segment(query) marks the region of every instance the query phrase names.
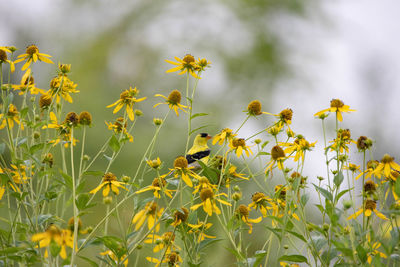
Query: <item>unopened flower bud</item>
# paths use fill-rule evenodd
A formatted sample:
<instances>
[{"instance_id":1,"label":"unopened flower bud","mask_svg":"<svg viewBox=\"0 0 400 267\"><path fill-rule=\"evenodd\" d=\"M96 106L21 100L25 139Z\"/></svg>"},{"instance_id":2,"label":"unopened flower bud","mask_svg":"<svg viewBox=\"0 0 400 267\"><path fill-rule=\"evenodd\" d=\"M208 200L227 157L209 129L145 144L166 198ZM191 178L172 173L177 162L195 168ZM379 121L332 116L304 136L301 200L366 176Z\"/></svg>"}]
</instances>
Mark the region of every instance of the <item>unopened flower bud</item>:
<instances>
[{"instance_id":1,"label":"unopened flower bud","mask_svg":"<svg viewBox=\"0 0 400 267\"><path fill-rule=\"evenodd\" d=\"M239 186L237 185L235 185L233 189L234 189L235 192L240 192L241 190Z\"/></svg>"},{"instance_id":2,"label":"unopened flower bud","mask_svg":"<svg viewBox=\"0 0 400 267\"><path fill-rule=\"evenodd\" d=\"M123 175L122 178L121 178L124 183L128 183L130 181L130 177L125 175Z\"/></svg>"},{"instance_id":3,"label":"unopened flower bud","mask_svg":"<svg viewBox=\"0 0 400 267\"><path fill-rule=\"evenodd\" d=\"M34 139L36 139L40 138L40 132L36 131L35 131L33 135L34 137Z\"/></svg>"},{"instance_id":4,"label":"unopened flower bud","mask_svg":"<svg viewBox=\"0 0 400 267\"><path fill-rule=\"evenodd\" d=\"M353 206L353 202L350 200L347 200L343 201L343 206L345 210L349 209Z\"/></svg>"},{"instance_id":5,"label":"unopened flower bud","mask_svg":"<svg viewBox=\"0 0 400 267\"><path fill-rule=\"evenodd\" d=\"M137 109L134 110L136 116L142 116L143 114L143 112L141 110Z\"/></svg>"},{"instance_id":6,"label":"unopened flower bud","mask_svg":"<svg viewBox=\"0 0 400 267\"><path fill-rule=\"evenodd\" d=\"M162 124L163 120L159 118L154 118L153 121L154 125L158 126Z\"/></svg>"},{"instance_id":7,"label":"unopened flower bud","mask_svg":"<svg viewBox=\"0 0 400 267\"><path fill-rule=\"evenodd\" d=\"M83 156L83 160L85 161L89 161L90 160L90 156L86 154Z\"/></svg>"},{"instance_id":8,"label":"unopened flower bud","mask_svg":"<svg viewBox=\"0 0 400 267\"><path fill-rule=\"evenodd\" d=\"M262 140L258 138L259 139L255 139L254 142L254 143L259 144L263 141Z\"/></svg>"},{"instance_id":9,"label":"unopened flower bud","mask_svg":"<svg viewBox=\"0 0 400 267\"><path fill-rule=\"evenodd\" d=\"M242 194L239 192L235 192L232 196L232 198L234 201L238 201L242 198Z\"/></svg>"},{"instance_id":10,"label":"unopened flower bud","mask_svg":"<svg viewBox=\"0 0 400 267\"><path fill-rule=\"evenodd\" d=\"M105 196L107 197L103 197L103 203L107 205L111 204L113 200L111 196Z\"/></svg>"}]
</instances>

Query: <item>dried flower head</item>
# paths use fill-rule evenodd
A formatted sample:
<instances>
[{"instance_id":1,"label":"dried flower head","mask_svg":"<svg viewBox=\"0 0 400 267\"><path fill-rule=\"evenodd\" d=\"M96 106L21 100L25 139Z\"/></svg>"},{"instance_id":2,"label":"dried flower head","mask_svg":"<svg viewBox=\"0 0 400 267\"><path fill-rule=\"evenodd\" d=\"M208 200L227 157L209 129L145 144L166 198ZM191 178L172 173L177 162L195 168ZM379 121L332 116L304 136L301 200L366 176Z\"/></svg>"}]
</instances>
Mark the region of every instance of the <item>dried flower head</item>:
<instances>
[{"instance_id":1,"label":"dried flower head","mask_svg":"<svg viewBox=\"0 0 400 267\"><path fill-rule=\"evenodd\" d=\"M260 102L261 101L256 100L252 100L248 105L247 110L247 114L251 116L257 116L263 114L262 110L262 106Z\"/></svg>"},{"instance_id":2,"label":"dried flower head","mask_svg":"<svg viewBox=\"0 0 400 267\"><path fill-rule=\"evenodd\" d=\"M66 116L65 121L66 124L71 127L76 127L78 125L79 121L79 117L77 113L73 112L69 112Z\"/></svg>"},{"instance_id":3,"label":"dried flower head","mask_svg":"<svg viewBox=\"0 0 400 267\"><path fill-rule=\"evenodd\" d=\"M173 105L177 105L180 104L181 100L181 94L178 90L174 90L169 94L168 98L168 102Z\"/></svg>"},{"instance_id":4,"label":"dried flower head","mask_svg":"<svg viewBox=\"0 0 400 267\"><path fill-rule=\"evenodd\" d=\"M357 147L360 151L364 151L368 149L372 146L372 140L371 140L365 136L360 136L357 141Z\"/></svg>"},{"instance_id":5,"label":"dried flower head","mask_svg":"<svg viewBox=\"0 0 400 267\"><path fill-rule=\"evenodd\" d=\"M182 156L180 156L176 158L174 162L174 168L180 168L184 169L188 167L188 162L186 158Z\"/></svg>"},{"instance_id":6,"label":"dried flower head","mask_svg":"<svg viewBox=\"0 0 400 267\"><path fill-rule=\"evenodd\" d=\"M291 120L292 120L293 113L292 109L288 108L283 110L279 113L280 119L284 122L288 124L291 124Z\"/></svg>"},{"instance_id":7,"label":"dried flower head","mask_svg":"<svg viewBox=\"0 0 400 267\"><path fill-rule=\"evenodd\" d=\"M276 161L277 160L281 160L279 159L285 158L285 154L283 150L280 146L277 145L275 146L271 149L271 155L272 159Z\"/></svg>"},{"instance_id":8,"label":"dried flower head","mask_svg":"<svg viewBox=\"0 0 400 267\"><path fill-rule=\"evenodd\" d=\"M214 196L214 195L213 191L209 188L205 188L201 190L200 194L200 198L202 201L203 202L207 199L211 198L211 200Z\"/></svg>"},{"instance_id":9,"label":"dried flower head","mask_svg":"<svg viewBox=\"0 0 400 267\"><path fill-rule=\"evenodd\" d=\"M82 111L79 116L79 124L83 125L87 125L90 126L92 122L92 116L89 112L85 111Z\"/></svg>"},{"instance_id":10,"label":"dried flower head","mask_svg":"<svg viewBox=\"0 0 400 267\"><path fill-rule=\"evenodd\" d=\"M376 185L373 181L369 180L370 181L366 181L364 185L364 191L368 194L373 194L376 190Z\"/></svg>"},{"instance_id":11,"label":"dried flower head","mask_svg":"<svg viewBox=\"0 0 400 267\"><path fill-rule=\"evenodd\" d=\"M39 105L41 109L45 109L49 107L51 105L52 101L52 99L50 95L44 94L45 95L41 95L39 101Z\"/></svg>"}]
</instances>

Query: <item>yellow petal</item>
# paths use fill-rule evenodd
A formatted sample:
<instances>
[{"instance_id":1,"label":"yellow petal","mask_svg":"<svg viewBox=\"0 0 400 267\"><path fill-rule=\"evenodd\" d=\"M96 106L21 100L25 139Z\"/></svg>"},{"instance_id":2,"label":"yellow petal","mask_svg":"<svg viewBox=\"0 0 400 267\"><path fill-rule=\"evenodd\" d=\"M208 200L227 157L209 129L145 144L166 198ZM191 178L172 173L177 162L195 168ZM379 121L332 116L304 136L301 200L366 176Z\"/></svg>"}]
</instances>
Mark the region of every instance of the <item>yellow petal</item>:
<instances>
[{"instance_id":1,"label":"yellow petal","mask_svg":"<svg viewBox=\"0 0 400 267\"><path fill-rule=\"evenodd\" d=\"M104 186L102 194L103 194L103 197L108 196L108 195L110 191L110 184L106 183L108 184L104 184L106 185Z\"/></svg>"}]
</instances>

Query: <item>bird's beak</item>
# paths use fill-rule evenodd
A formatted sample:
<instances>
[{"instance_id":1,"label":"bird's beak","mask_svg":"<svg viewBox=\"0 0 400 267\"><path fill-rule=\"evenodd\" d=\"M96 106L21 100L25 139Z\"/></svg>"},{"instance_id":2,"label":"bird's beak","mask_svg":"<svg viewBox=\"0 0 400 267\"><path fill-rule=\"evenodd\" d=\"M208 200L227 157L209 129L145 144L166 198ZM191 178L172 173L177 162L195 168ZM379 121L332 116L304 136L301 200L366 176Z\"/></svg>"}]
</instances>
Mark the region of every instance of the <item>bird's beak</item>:
<instances>
[{"instance_id":1,"label":"bird's beak","mask_svg":"<svg viewBox=\"0 0 400 267\"><path fill-rule=\"evenodd\" d=\"M212 139L212 136L208 135L207 135L206 139L208 140Z\"/></svg>"}]
</instances>

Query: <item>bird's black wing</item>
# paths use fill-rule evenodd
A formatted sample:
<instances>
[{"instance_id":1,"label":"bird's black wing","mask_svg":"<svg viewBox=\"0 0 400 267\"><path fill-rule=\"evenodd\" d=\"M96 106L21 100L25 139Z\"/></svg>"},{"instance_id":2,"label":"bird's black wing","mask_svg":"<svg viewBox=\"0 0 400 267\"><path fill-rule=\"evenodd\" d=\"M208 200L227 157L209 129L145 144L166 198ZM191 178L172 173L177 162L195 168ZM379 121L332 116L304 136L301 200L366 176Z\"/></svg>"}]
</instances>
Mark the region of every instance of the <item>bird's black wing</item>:
<instances>
[{"instance_id":1,"label":"bird's black wing","mask_svg":"<svg viewBox=\"0 0 400 267\"><path fill-rule=\"evenodd\" d=\"M187 153L186 158L189 164L193 163L194 162L210 155L210 150L208 149L209 150L200 151L196 153L192 154L188 154Z\"/></svg>"}]
</instances>

